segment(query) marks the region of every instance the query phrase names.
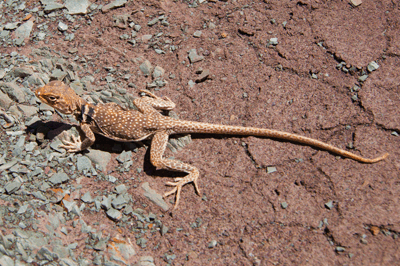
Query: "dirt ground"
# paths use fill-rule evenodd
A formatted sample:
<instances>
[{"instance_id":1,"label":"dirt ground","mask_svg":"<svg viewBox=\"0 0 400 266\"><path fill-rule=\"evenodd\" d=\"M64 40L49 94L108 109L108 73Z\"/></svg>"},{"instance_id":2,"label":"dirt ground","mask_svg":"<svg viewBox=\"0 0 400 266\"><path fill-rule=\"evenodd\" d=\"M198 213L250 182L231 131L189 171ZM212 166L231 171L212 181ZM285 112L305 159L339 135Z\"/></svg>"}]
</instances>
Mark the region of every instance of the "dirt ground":
<instances>
[{"instance_id":1,"label":"dirt ground","mask_svg":"<svg viewBox=\"0 0 400 266\"><path fill-rule=\"evenodd\" d=\"M189 1L146 1L129 1L122 7L92 16L82 15L68 25L80 24L72 41L64 41L64 36L58 33L56 21L47 25L55 33L44 41L30 42L19 48L20 53L29 54L32 49L47 46L66 56L71 48L77 48L76 55L87 59L87 67L79 76L94 75L94 85L106 84L107 66L132 75L128 80L120 80L120 85L135 95L153 80L138 69L144 59L164 69L168 84L155 93L160 96L167 96L177 104L176 111L181 119L223 124L270 128L312 137L369 158L374 158L387 152L391 155L386 160L373 164L364 164L316 149L283 141L252 137L231 137L212 135L192 135L193 141L178 153L167 152L166 157L174 157L199 168L201 196L196 195L193 185L183 187L179 209L166 213L160 220L171 229L166 235L150 235L145 249L137 248L138 255L152 255L156 265L166 265L165 254L176 254L170 265L397 265L400 260L399 240L400 228L400 136L400 78L400 5L395 1L365 1L355 8L349 1L273 1ZM148 150L142 148L137 152L130 172L118 175L119 179L129 180L134 174L161 194L171 189L165 185L176 173L157 171L150 164ZM114 26L115 15L127 15L130 21L142 26L137 36L163 34L155 41L138 41L135 46L119 38L124 33L130 34L132 29L127 25ZM129 189L138 207L162 215L163 211L147 200L139 187ZM199 75L195 72L200 68L211 72L207 80L191 84ZM163 14L170 24L146 25L151 19ZM189 62L188 53L192 48L205 59L194 63ZM89 216L87 223L107 219L104 213L100 212L95 216ZM366 69L373 60L380 67L372 72ZM201 37L194 37L195 31L201 31ZM155 48L163 49L164 54L156 53ZM137 174L135 168L143 168L144 172ZM172 207L174 200L172 196L167 201ZM94 184L86 190L97 189ZM104 0L95 4L108 4ZM3 48L9 52L16 48ZM132 234L127 230L122 231L127 235ZM95 147L101 149L98 142Z\"/></svg>"}]
</instances>

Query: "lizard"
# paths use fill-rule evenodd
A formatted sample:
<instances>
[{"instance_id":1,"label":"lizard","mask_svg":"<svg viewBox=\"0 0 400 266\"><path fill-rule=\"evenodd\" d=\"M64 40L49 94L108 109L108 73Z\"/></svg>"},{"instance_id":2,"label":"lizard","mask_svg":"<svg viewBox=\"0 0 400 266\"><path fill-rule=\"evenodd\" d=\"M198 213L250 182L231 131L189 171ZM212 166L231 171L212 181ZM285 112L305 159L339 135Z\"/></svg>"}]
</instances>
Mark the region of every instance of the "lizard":
<instances>
[{"instance_id":1,"label":"lizard","mask_svg":"<svg viewBox=\"0 0 400 266\"><path fill-rule=\"evenodd\" d=\"M373 159L368 159L318 140L300 135L269 129L215 124L175 119L161 114L160 110L172 110L176 105L167 97L161 98L146 90L141 90L142 96L132 101L138 110L124 108L116 103L100 103L95 105L88 102L76 94L74 90L61 81L55 80L42 87L35 90L35 94L42 102L67 115L73 115L79 121L81 130L84 134L84 139L72 135L62 140L61 148L65 148L69 152L80 152L90 147L95 141L95 133L117 141L130 142L136 142L151 138L150 161L157 169L164 169L188 173L183 177L174 178L174 182L166 182L166 185L173 186L172 190L163 194L164 198L175 193L175 201L174 210L178 206L182 187L188 183L193 183L196 191L200 196L200 190L198 184L199 170L192 165L173 159L167 159L163 157L170 135L175 134L203 133L239 135L265 137L284 140L309 146L326 151L364 163L373 163L383 160L389 155L388 153Z\"/></svg>"}]
</instances>

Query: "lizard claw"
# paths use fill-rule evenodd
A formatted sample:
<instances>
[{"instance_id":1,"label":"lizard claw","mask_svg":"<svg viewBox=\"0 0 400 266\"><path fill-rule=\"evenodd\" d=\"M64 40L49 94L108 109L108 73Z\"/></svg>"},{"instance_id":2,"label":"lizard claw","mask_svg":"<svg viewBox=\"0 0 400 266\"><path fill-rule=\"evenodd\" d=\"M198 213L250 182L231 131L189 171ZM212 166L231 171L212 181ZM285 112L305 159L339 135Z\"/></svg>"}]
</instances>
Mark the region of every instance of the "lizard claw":
<instances>
[{"instance_id":1,"label":"lizard claw","mask_svg":"<svg viewBox=\"0 0 400 266\"><path fill-rule=\"evenodd\" d=\"M62 138L61 141L65 144L59 145L60 148L64 148L65 149L69 152L76 152L81 151L81 145L82 143L81 138L80 136L76 137L72 134L67 134L67 136L66 138ZM67 140L68 137L71 140Z\"/></svg>"},{"instance_id":2,"label":"lizard claw","mask_svg":"<svg viewBox=\"0 0 400 266\"><path fill-rule=\"evenodd\" d=\"M180 197L180 193L183 186L188 183L193 182L195 187L196 193L200 195L200 191L197 182L197 178L194 179L189 175L183 178L175 178L174 181L176 182L166 182L166 185L173 186L175 186L175 188L170 191L165 193L163 196L164 198L172 194L176 193L176 199L175 204L173 208L173 210L175 210L179 204Z\"/></svg>"}]
</instances>

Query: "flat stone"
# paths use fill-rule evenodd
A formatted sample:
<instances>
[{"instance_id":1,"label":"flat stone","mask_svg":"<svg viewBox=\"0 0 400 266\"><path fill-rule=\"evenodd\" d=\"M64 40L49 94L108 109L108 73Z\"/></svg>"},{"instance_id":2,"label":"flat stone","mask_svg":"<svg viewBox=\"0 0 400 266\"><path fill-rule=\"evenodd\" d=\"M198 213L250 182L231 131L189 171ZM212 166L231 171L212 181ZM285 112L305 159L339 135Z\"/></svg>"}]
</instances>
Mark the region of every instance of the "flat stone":
<instances>
[{"instance_id":1,"label":"flat stone","mask_svg":"<svg viewBox=\"0 0 400 266\"><path fill-rule=\"evenodd\" d=\"M102 12L105 13L111 10L125 5L128 1L126 0L117 0L113 2L106 5L102 7Z\"/></svg>"},{"instance_id":2,"label":"flat stone","mask_svg":"<svg viewBox=\"0 0 400 266\"><path fill-rule=\"evenodd\" d=\"M50 77L51 78L59 80L62 80L67 76L67 72L65 72L59 69L54 69L51 74Z\"/></svg>"},{"instance_id":3,"label":"flat stone","mask_svg":"<svg viewBox=\"0 0 400 266\"><path fill-rule=\"evenodd\" d=\"M127 194L119 194L111 203L112 207L119 210L123 208L129 201L129 198L125 196Z\"/></svg>"},{"instance_id":4,"label":"flat stone","mask_svg":"<svg viewBox=\"0 0 400 266\"><path fill-rule=\"evenodd\" d=\"M122 194L127 192L127 187L123 184L117 186L113 189L115 190L117 194Z\"/></svg>"},{"instance_id":5,"label":"flat stone","mask_svg":"<svg viewBox=\"0 0 400 266\"><path fill-rule=\"evenodd\" d=\"M19 162L18 161L17 159L13 159L7 163L4 164L0 166L0 172L6 170L10 168Z\"/></svg>"},{"instance_id":6,"label":"flat stone","mask_svg":"<svg viewBox=\"0 0 400 266\"><path fill-rule=\"evenodd\" d=\"M5 266L13 266L15 265L14 260L10 257L6 255L4 255L0 257L0 265Z\"/></svg>"},{"instance_id":7,"label":"flat stone","mask_svg":"<svg viewBox=\"0 0 400 266\"><path fill-rule=\"evenodd\" d=\"M8 96L8 95L4 93L0 90L0 107L7 110L13 102Z\"/></svg>"},{"instance_id":8,"label":"flat stone","mask_svg":"<svg viewBox=\"0 0 400 266\"><path fill-rule=\"evenodd\" d=\"M68 13L72 15L75 14L77 14L82 15L87 13L87 9L91 3L87 0L64 0L64 4L67 9L68 9Z\"/></svg>"},{"instance_id":9,"label":"flat stone","mask_svg":"<svg viewBox=\"0 0 400 266\"><path fill-rule=\"evenodd\" d=\"M193 37L198 38L200 38L202 34L202 32L198 30L193 33Z\"/></svg>"},{"instance_id":10,"label":"flat stone","mask_svg":"<svg viewBox=\"0 0 400 266\"><path fill-rule=\"evenodd\" d=\"M144 182L142 185L142 189L144 190L144 196L161 208L165 211L167 211L169 208L168 204L164 201L162 195L159 194L154 190L149 187L149 183L148 182Z\"/></svg>"},{"instance_id":11,"label":"flat stone","mask_svg":"<svg viewBox=\"0 0 400 266\"><path fill-rule=\"evenodd\" d=\"M32 68L26 67L16 67L11 71L11 75L14 75L12 76L17 77L24 78L33 74L34 72Z\"/></svg>"},{"instance_id":12,"label":"flat stone","mask_svg":"<svg viewBox=\"0 0 400 266\"><path fill-rule=\"evenodd\" d=\"M23 24L16 29L14 33L15 39L16 39L16 43L17 45L21 45L24 41L24 40L28 39L32 30L34 24L32 20L29 20Z\"/></svg>"},{"instance_id":13,"label":"flat stone","mask_svg":"<svg viewBox=\"0 0 400 266\"><path fill-rule=\"evenodd\" d=\"M132 151L123 151L119 156L118 155L116 159L119 163L123 163L128 161L132 159Z\"/></svg>"},{"instance_id":14,"label":"flat stone","mask_svg":"<svg viewBox=\"0 0 400 266\"><path fill-rule=\"evenodd\" d=\"M150 62L151 61L145 60L139 67L141 71L142 71L145 76L147 76L151 74L152 70L152 66Z\"/></svg>"},{"instance_id":15,"label":"flat stone","mask_svg":"<svg viewBox=\"0 0 400 266\"><path fill-rule=\"evenodd\" d=\"M18 105L18 107L23 113L26 118L30 117L36 114L37 114L39 109L35 106L22 105Z\"/></svg>"},{"instance_id":16,"label":"flat stone","mask_svg":"<svg viewBox=\"0 0 400 266\"><path fill-rule=\"evenodd\" d=\"M5 30L13 30L17 28L20 23L21 22L16 22L12 23L7 23L4 27Z\"/></svg>"},{"instance_id":17,"label":"flat stone","mask_svg":"<svg viewBox=\"0 0 400 266\"><path fill-rule=\"evenodd\" d=\"M19 103L25 102L26 100L24 91L17 85L15 83L7 82L0 82L0 90L5 93L13 100Z\"/></svg>"},{"instance_id":18,"label":"flat stone","mask_svg":"<svg viewBox=\"0 0 400 266\"><path fill-rule=\"evenodd\" d=\"M86 156L80 156L82 157L78 157L77 162L77 167L78 171L91 170L92 168L91 160Z\"/></svg>"},{"instance_id":19,"label":"flat stone","mask_svg":"<svg viewBox=\"0 0 400 266\"><path fill-rule=\"evenodd\" d=\"M210 73L211 72L207 69L206 69L204 70L203 70L201 74L195 79L195 82L198 83L205 81L209 77Z\"/></svg>"},{"instance_id":20,"label":"flat stone","mask_svg":"<svg viewBox=\"0 0 400 266\"><path fill-rule=\"evenodd\" d=\"M66 173L62 172L54 174L53 175L49 180L53 185L57 185L68 181L69 179L68 175Z\"/></svg>"},{"instance_id":21,"label":"flat stone","mask_svg":"<svg viewBox=\"0 0 400 266\"><path fill-rule=\"evenodd\" d=\"M57 27L59 31L63 32L67 30L68 30L68 25L60 21L58 24L58 27Z\"/></svg>"},{"instance_id":22,"label":"flat stone","mask_svg":"<svg viewBox=\"0 0 400 266\"><path fill-rule=\"evenodd\" d=\"M110 153L98 150L95 150L89 149L89 153L86 154L86 155L93 163L98 165L103 172L105 172L107 168L108 163L111 161L111 155Z\"/></svg>"},{"instance_id":23,"label":"flat stone","mask_svg":"<svg viewBox=\"0 0 400 266\"><path fill-rule=\"evenodd\" d=\"M89 191L85 193L81 198L82 201L86 203L90 203L94 201L93 200Z\"/></svg>"},{"instance_id":24,"label":"flat stone","mask_svg":"<svg viewBox=\"0 0 400 266\"><path fill-rule=\"evenodd\" d=\"M116 221L121 219L122 217L122 213L119 211L115 209L111 208L106 212L106 213L108 217L112 219L112 220L116 220Z\"/></svg>"},{"instance_id":25,"label":"flat stone","mask_svg":"<svg viewBox=\"0 0 400 266\"><path fill-rule=\"evenodd\" d=\"M370 72L372 72L378 69L379 67L379 65L374 61L373 61L369 63L367 67L367 70Z\"/></svg>"},{"instance_id":26,"label":"flat stone","mask_svg":"<svg viewBox=\"0 0 400 266\"><path fill-rule=\"evenodd\" d=\"M4 187L7 193L10 194L18 190L21 186L21 182L17 181L13 181L8 183L7 183Z\"/></svg>"},{"instance_id":27,"label":"flat stone","mask_svg":"<svg viewBox=\"0 0 400 266\"><path fill-rule=\"evenodd\" d=\"M193 63L201 61L204 59L204 56L202 56L198 55L196 49L191 49L188 56L191 63Z\"/></svg>"},{"instance_id":28,"label":"flat stone","mask_svg":"<svg viewBox=\"0 0 400 266\"><path fill-rule=\"evenodd\" d=\"M153 79L155 79L163 76L165 72L165 71L162 67L158 66L156 66L153 71L152 75Z\"/></svg>"}]
</instances>

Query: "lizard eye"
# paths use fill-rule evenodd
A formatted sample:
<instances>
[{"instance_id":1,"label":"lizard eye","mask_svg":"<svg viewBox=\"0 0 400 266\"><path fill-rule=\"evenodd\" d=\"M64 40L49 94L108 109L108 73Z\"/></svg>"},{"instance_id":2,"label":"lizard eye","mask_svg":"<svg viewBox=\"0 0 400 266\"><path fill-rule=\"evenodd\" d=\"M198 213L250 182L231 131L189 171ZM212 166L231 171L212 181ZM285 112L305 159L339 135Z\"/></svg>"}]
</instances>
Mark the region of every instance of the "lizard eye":
<instances>
[{"instance_id":1,"label":"lizard eye","mask_svg":"<svg viewBox=\"0 0 400 266\"><path fill-rule=\"evenodd\" d=\"M54 96L49 96L49 100L51 101L55 101L58 99Z\"/></svg>"}]
</instances>

